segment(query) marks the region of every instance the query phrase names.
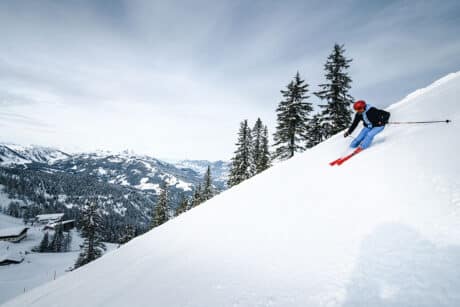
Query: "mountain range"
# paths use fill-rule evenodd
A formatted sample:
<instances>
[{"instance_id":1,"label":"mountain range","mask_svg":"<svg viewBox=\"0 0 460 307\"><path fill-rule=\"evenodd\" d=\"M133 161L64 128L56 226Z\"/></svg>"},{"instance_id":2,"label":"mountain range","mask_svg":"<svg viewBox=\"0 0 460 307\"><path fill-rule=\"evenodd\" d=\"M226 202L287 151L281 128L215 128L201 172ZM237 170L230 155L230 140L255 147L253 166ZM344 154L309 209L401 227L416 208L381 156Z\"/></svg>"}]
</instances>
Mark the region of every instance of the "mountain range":
<instances>
[{"instance_id":1,"label":"mountain range","mask_svg":"<svg viewBox=\"0 0 460 307\"><path fill-rule=\"evenodd\" d=\"M190 197L195 187L203 181L203 177L208 165L211 167L214 189L218 192L225 190L229 163L222 161L213 162L188 160L176 162L177 164L165 162L145 155L138 155L129 152L113 153L100 151L88 153L69 154L58 149L38 146L25 146L13 144L0 144L0 184L12 202L0 204L6 211L13 201L12 212L7 213L18 216L23 214L19 212L25 208L28 218L40 213L66 212L68 218L76 217L82 204L91 199L97 198L104 213L112 218L107 219L107 229L111 229L111 233L118 233L127 224L136 225L141 232L148 229L151 218L151 212L154 207L162 185L166 184L169 190L171 215L177 206L182 196ZM115 241L119 236L111 237L108 231L106 240Z\"/></svg>"}]
</instances>

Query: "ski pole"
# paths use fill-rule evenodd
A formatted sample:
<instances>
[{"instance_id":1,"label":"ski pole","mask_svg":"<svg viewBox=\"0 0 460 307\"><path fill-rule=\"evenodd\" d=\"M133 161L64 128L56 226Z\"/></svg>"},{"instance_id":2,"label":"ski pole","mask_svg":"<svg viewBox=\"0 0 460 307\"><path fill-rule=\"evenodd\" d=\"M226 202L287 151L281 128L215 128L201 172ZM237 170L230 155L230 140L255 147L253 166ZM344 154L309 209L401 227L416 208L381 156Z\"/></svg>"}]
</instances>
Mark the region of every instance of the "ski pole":
<instances>
[{"instance_id":1,"label":"ski pole","mask_svg":"<svg viewBox=\"0 0 460 307\"><path fill-rule=\"evenodd\" d=\"M448 119L447 120L443 120L429 121L424 121L402 122L388 122L388 124L421 124L438 123L449 123L452 121Z\"/></svg>"}]
</instances>

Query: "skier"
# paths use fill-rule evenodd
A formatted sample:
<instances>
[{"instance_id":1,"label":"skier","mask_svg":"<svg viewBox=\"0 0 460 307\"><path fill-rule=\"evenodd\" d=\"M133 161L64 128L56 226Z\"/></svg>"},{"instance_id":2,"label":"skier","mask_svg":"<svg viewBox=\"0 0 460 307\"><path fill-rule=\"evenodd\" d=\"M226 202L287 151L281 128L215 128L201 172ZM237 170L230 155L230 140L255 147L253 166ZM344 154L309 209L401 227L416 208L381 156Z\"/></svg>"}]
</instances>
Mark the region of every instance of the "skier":
<instances>
[{"instance_id":1,"label":"skier","mask_svg":"<svg viewBox=\"0 0 460 307\"><path fill-rule=\"evenodd\" d=\"M390 113L383 110L378 109L368 104L363 100L359 100L354 103L353 107L356 112L354 119L349 129L345 132L344 137L348 137L354 130L360 121L362 120L364 124L364 127L356 138L352 142L349 146L353 148L357 148L358 152L369 147L371 144L374 137L383 130L388 121L390 117Z\"/></svg>"}]
</instances>

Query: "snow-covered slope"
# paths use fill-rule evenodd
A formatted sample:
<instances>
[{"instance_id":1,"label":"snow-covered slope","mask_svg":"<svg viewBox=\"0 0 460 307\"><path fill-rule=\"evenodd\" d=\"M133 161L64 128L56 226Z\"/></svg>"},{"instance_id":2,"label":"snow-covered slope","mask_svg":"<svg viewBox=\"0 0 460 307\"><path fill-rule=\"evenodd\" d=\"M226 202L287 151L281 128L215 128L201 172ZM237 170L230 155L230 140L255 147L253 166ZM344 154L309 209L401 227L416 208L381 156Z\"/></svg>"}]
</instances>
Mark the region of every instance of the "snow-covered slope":
<instances>
[{"instance_id":1,"label":"snow-covered slope","mask_svg":"<svg viewBox=\"0 0 460 307\"><path fill-rule=\"evenodd\" d=\"M390 108L393 121L405 120L452 119L452 124L388 126L370 148L339 167L330 167L327 163L343 153L350 140L338 135L303 154L281 163L150 232L135 239L119 249L94 262L9 302L4 306L163 306L347 306L460 306L460 182L459 139L460 105L457 100L460 92L460 72L448 76Z\"/></svg>"},{"instance_id":2,"label":"snow-covered slope","mask_svg":"<svg viewBox=\"0 0 460 307\"><path fill-rule=\"evenodd\" d=\"M59 160L66 159L71 156L57 149L48 147L38 146L26 146L14 144L0 144L0 165L22 164L35 162L44 163L48 163L50 164Z\"/></svg>"},{"instance_id":3,"label":"snow-covered slope","mask_svg":"<svg viewBox=\"0 0 460 307\"><path fill-rule=\"evenodd\" d=\"M80 246L83 242L83 240L75 229L71 230L72 238L71 251L62 253L42 253L30 252L33 248L38 246L43 238L43 226L35 225L34 226L28 225L28 232L27 237L18 243L13 243L4 241L0 241L0 259L6 258L13 259L25 259L19 264L13 264L4 266L0 266L0 304L22 293L52 280L55 278L68 273L70 268L74 266L80 252ZM0 231L5 231L5 228L21 228L25 226L22 219L11 217L0 213ZM107 251L105 252L110 252L117 248L117 244L106 243ZM49 235L54 235L51 231Z\"/></svg>"},{"instance_id":4,"label":"snow-covered slope","mask_svg":"<svg viewBox=\"0 0 460 307\"><path fill-rule=\"evenodd\" d=\"M74 265L79 253L79 245L83 242L74 229L72 232L73 239L72 244L72 252L62 253L31 253L32 249L40 244L43 237L42 227L28 225L28 232L27 237L18 243L13 243L4 241L0 241L0 260L4 257L16 259L24 259L23 263L4 266L0 266L0 304L22 293L47 282L53 280L55 274L59 276L66 273L66 270ZM5 231L6 228L21 228L26 226L23 223L22 219L11 217L0 213L0 231Z\"/></svg>"}]
</instances>

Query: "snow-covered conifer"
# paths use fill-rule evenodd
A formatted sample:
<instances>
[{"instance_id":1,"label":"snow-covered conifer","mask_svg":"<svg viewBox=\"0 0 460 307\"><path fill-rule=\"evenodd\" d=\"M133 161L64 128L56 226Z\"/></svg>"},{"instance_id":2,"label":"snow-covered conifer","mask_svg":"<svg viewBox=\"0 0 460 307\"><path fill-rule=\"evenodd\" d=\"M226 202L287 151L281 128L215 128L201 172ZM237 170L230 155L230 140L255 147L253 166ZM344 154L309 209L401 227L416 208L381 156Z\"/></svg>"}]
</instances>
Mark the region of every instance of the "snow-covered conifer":
<instances>
[{"instance_id":1,"label":"snow-covered conifer","mask_svg":"<svg viewBox=\"0 0 460 307\"><path fill-rule=\"evenodd\" d=\"M64 250L64 237L62 224L57 224L55 227L55 232L52 240L50 244L50 251L55 252L63 252Z\"/></svg>"},{"instance_id":2,"label":"snow-covered conifer","mask_svg":"<svg viewBox=\"0 0 460 307\"><path fill-rule=\"evenodd\" d=\"M277 126L274 135L274 142L275 150L273 154L273 158L282 160L291 158L297 152L301 152L305 150L306 135L308 131L309 120L309 114L313 111L312 104L305 101L310 97L305 94L308 92L308 85L300 76L298 71L296 75L288 85L286 90L281 90L283 99L279 104L277 110Z\"/></svg>"},{"instance_id":3,"label":"snow-covered conifer","mask_svg":"<svg viewBox=\"0 0 460 307\"><path fill-rule=\"evenodd\" d=\"M237 148L232 159L229 177L228 182L228 186L231 187L238 184L243 181L249 178L253 175L252 146L252 140L251 131L248 125L248 121L244 120L240 125L238 136L238 140L236 144Z\"/></svg>"},{"instance_id":4,"label":"snow-covered conifer","mask_svg":"<svg viewBox=\"0 0 460 307\"><path fill-rule=\"evenodd\" d=\"M319 106L322 108L321 117L321 124L323 137L327 138L347 128L351 122L351 106L353 99L348 92L351 87L352 80L348 75L347 70L352 59L348 59L344 56L345 50L343 45L335 44L332 53L330 54L324 67L326 74L325 75L327 82L318 86L322 89L314 94L327 103Z\"/></svg>"},{"instance_id":5,"label":"snow-covered conifer","mask_svg":"<svg viewBox=\"0 0 460 307\"><path fill-rule=\"evenodd\" d=\"M164 184L162 188L162 190L159 196L158 201L153 212L152 227L153 228L154 228L161 225L169 220L169 193L166 184Z\"/></svg>"},{"instance_id":6,"label":"snow-covered conifer","mask_svg":"<svg viewBox=\"0 0 460 307\"><path fill-rule=\"evenodd\" d=\"M42 252L42 253L50 251L49 250L49 235L48 231L46 231L42 240L38 248L38 252Z\"/></svg>"},{"instance_id":7,"label":"snow-covered conifer","mask_svg":"<svg viewBox=\"0 0 460 307\"><path fill-rule=\"evenodd\" d=\"M198 184L195 188L195 190L194 190L191 202L191 206L192 208L198 206L202 201L202 195L201 197L202 191L201 184Z\"/></svg>"},{"instance_id":8,"label":"snow-covered conifer","mask_svg":"<svg viewBox=\"0 0 460 307\"><path fill-rule=\"evenodd\" d=\"M84 243L80 246L82 250L75 264L75 268L82 266L100 257L106 248L102 240L102 219L98 211L98 204L94 201L88 201L85 205L82 211L80 223L81 223L81 235L84 239Z\"/></svg>"},{"instance_id":9,"label":"snow-covered conifer","mask_svg":"<svg viewBox=\"0 0 460 307\"><path fill-rule=\"evenodd\" d=\"M120 245L124 244L128 242L136 236L135 231L135 227L129 224L128 223L125 227L123 235L120 237L119 242Z\"/></svg>"},{"instance_id":10,"label":"snow-covered conifer","mask_svg":"<svg viewBox=\"0 0 460 307\"><path fill-rule=\"evenodd\" d=\"M201 196L201 198L203 202L208 200L212 198L215 194L212 184L211 170L209 164L206 172L204 176L203 185Z\"/></svg>"},{"instance_id":11,"label":"snow-covered conifer","mask_svg":"<svg viewBox=\"0 0 460 307\"><path fill-rule=\"evenodd\" d=\"M258 118L252 131L253 143L252 149L253 153L252 155L253 161L253 173L257 174L270 167L270 155L269 150L268 129L266 125L265 127L259 117Z\"/></svg>"},{"instance_id":12,"label":"snow-covered conifer","mask_svg":"<svg viewBox=\"0 0 460 307\"><path fill-rule=\"evenodd\" d=\"M307 136L307 148L310 148L320 143L324 140L323 130L321 124L321 119L319 114L315 114L311 120Z\"/></svg>"},{"instance_id":13,"label":"snow-covered conifer","mask_svg":"<svg viewBox=\"0 0 460 307\"><path fill-rule=\"evenodd\" d=\"M62 252L69 252L71 249L72 235L70 231L65 233L64 232L63 248Z\"/></svg>"},{"instance_id":14,"label":"snow-covered conifer","mask_svg":"<svg viewBox=\"0 0 460 307\"><path fill-rule=\"evenodd\" d=\"M179 204L175 212L175 216L178 216L183 213L187 211L190 207L190 202L189 200L184 193L181 193Z\"/></svg>"}]
</instances>

